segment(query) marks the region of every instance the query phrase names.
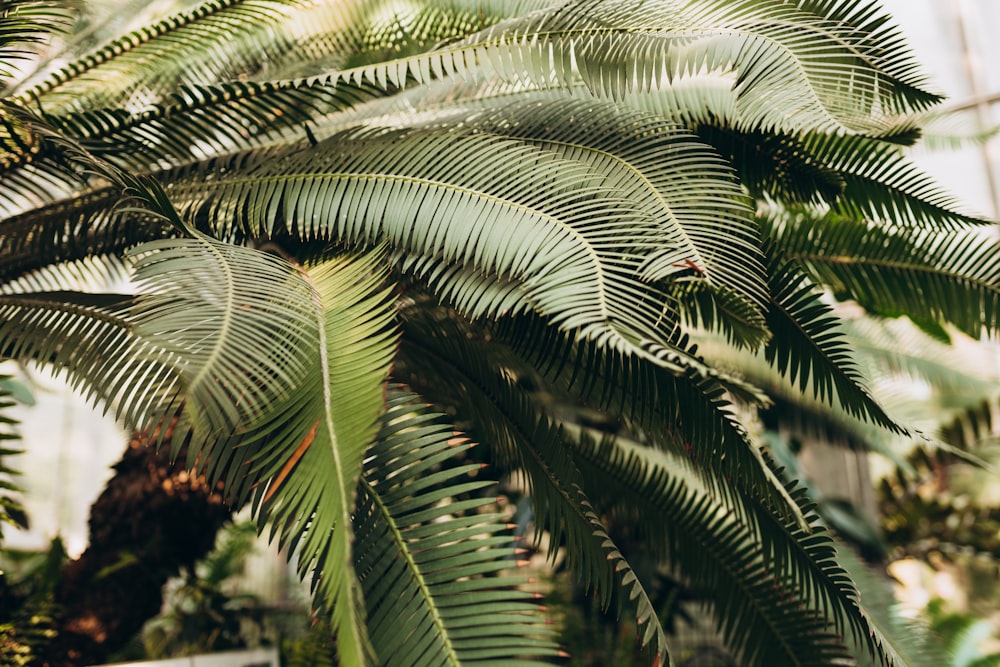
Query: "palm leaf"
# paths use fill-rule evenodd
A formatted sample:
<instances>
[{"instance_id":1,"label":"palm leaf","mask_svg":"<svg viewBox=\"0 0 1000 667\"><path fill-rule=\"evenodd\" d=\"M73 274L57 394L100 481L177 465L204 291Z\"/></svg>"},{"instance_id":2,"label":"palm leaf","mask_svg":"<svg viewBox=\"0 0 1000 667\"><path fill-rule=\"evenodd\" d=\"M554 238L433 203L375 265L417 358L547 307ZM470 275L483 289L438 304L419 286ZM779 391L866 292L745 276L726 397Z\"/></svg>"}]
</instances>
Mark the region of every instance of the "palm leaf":
<instances>
[{"instance_id":1,"label":"palm leaf","mask_svg":"<svg viewBox=\"0 0 1000 667\"><path fill-rule=\"evenodd\" d=\"M723 502L730 503L735 486L745 488L747 493L764 498L774 511L801 523L803 519L783 486L766 463L737 417L728 395L744 387L729 389L715 377L699 377L693 372L677 376L640 358L630 357L588 342L576 342L529 316L505 322L489 332L495 342L509 345L523 364L536 370L548 384L549 390L571 403L592 406L621 421L624 427L657 447L672 451L687 458L703 475L704 481ZM696 348L680 340L691 356L697 352ZM734 502L729 505L735 511L741 506Z\"/></svg>"},{"instance_id":2,"label":"palm leaf","mask_svg":"<svg viewBox=\"0 0 1000 667\"><path fill-rule=\"evenodd\" d=\"M84 387L89 398L104 401L118 419L135 428L150 429L184 412L185 427L176 429L177 443L193 428L200 441L230 435L244 421L255 418L294 387L305 364L299 349L308 336L300 323L307 311L310 292L293 267L273 256L200 237L165 241L140 246L131 253L139 295L93 294L67 291L11 293L0 296L5 316L0 331L0 344L6 356L52 364L57 372L69 372L71 384ZM265 352L258 358L242 354L251 345Z\"/></svg>"},{"instance_id":3,"label":"palm leaf","mask_svg":"<svg viewBox=\"0 0 1000 667\"><path fill-rule=\"evenodd\" d=\"M164 240L145 244L128 253L135 263L136 279L140 294L131 310L134 335L154 346L180 376L189 412L201 440L232 433L237 427L260 416L299 384L299 376L306 368L306 361L298 346L310 333L301 322L308 312L309 286L286 261L268 254L203 238L186 240ZM251 358L244 351L251 348L261 352Z\"/></svg>"},{"instance_id":4,"label":"palm leaf","mask_svg":"<svg viewBox=\"0 0 1000 667\"><path fill-rule=\"evenodd\" d=\"M415 256L464 265L485 274L518 281L528 302L559 325L582 337L606 339L609 344L641 355L676 371L688 364L698 365L663 336L666 297L638 275L652 239L664 235L657 221L648 220L641 208L604 183L605 175L584 162L572 161L530 143L480 134L464 128L428 128L401 130L360 130L340 132L309 150L246 164L233 163L231 175L208 183L196 176L171 188L171 195L190 219L208 218L218 234L281 235L288 233L301 238L334 238L352 243L386 242Z\"/></svg>"},{"instance_id":5,"label":"palm leaf","mask_svg":"<svg viewBox=\"0 0 1000 667\"><path fill-rule=\"evenodd\" d=\"M814 507L801 488L789 488L811 525L809 532L779 517L752 497L741 496L746 509L733 513L711 502L708 492L681 459L619 440L594 441L581 439L578 458L589 484L596 484L593 494L620 521L635 527L657 554L662 554L681 576L707 592L728 642L740 651L749 664L833 664L844 658L845 640L858 652L866 652L881 664L908 665L928 664L900 646L881 621L881 610L862 601L852 578L856 568L852 560L848 571L840 563L841 551L818 520ZM860 590L869 591L867 580Z\"/></svg>"},{"instance_id":6,"label":"palm leaf","mask_svg":"<svg viewBox=\"0 0 1000 667\"><path fill-rule=\"evenodd\" d=\"M684 461L647 448L629 447L608 438L602 443L583 438L577 450L589 491L611 511L615 521L639 528L645 543L688 583L712 601L712 609L727 643L739 652L745 664L778 665L829 665L846 656L846 649L828 624L841 612L839 623L865 623L856 609L854 590L830 564L829 538L820 533L799 531L786 524L777 529L755 523L755 509L748 505L742 513L734 513L714 499L708 489L699 482ZM803 605L820 603L829 616ZM772 511L764 510L762 516L774 522ZM737 518L742 515L751 518L749 525Z\"/></svg>"},{"instance_id":7,"label":"palm leaf","mask_svg":"<svg viewBox=\"0 0 1000 667\"><path fill-rule=\"evenodd\" d=\"M459 451L453 430L415 401L417 397L398 393L390 398L380 431L367 455L355 512L355 563L368 605L368 628L381 665L457 666L462 665L541 665L541 659L558 653L532 595L516 588L524 579L503 573L514 566L516 554L510 537L502 534L505 526L499 514L479 513L494 500L490 497L448 502L446 498L471 493L493 483L488 480L467 482L469 473L480 470L476 463L440 468Z\"/></svg>"},{"instance_id":8,"label":"palm leaf","mask_svg":"<svg viewBox=\"0 0 1000 667\"><path fill-rule=\"evenodd\" d=\"M776 255L771 276L773 295L772 307L767 316L769 328L774 334L764 351L767 361L799 387L802 392L809 390L820 400L839 405L851 415L866 419L893 432L906 433L904 429L889 417L869 392L853 358L849 345L838 325L838 321L831 308L822 301L814 285L791 262L784 262Z\"/></svg>"},{"instance_id":9,"label":"palm leaf","mask_svg":"<svg viewBox=\"0 0 1000 667\"><path fill-rule=\"evenodd\" d=\"M55 113L76 109L92 109L112 106L143 107L145 102L179 86L210 83L260 69L269 58L277 58L294 47L294 36L287 31L274 29L280 24L289 22L295 11L307 10L311 3L306 0L209 0L187 12L166 18L119 38L57 71L41 83L20 94L20 101L38 100L47 113Z\"/></svg>"},{"instance_id":10,"label":"palm leaf","mask_svg":"<svg viewBox=\"0 0 1000 667\"><path fill-rule=\"evenodd\" d=\"M945 191L905 158L899 146L870 138L849 135L841 136L818 133L794 135L757 130L742 131L707 118L696 125L699 136L732 162L746 186L754 196L791 204L798 202L827 206L834 211L846 216L878 221L892 221L893 225L937 229L961 229L971 224L982 225L985 220L964 210L954 196Z\"/></svg>"},{"instance_id":11,"label":"palm leaf","mask_svg":"<svg viewBox=\"0 0 1000 667\"><path fill-rule=\"evenodd\" d=\"M123 209L117 205L121 198L121 188L116 184L83 192L72 199L52 203L0 221L0 233L4 246L3 260L0 264L0 280L7 282L22 278L51 265L75 262L89 256L120 255L127 249L144 242L177 234L161 218L151 213Z\"/></svg>"},{"instance_id":12,"label":"palm leaf","mask_svg":"<svg viewBox=\"0 0 1000 667\"><path fill-rule=\"evenodd\" d=\"M300 352L309 362L297 379L295 390L275 403L234 440L218 440L202 451L207 460L216 463L212 478L247 464L255 477L268 483L256 491L255 506L260 523L269 522L283 545L298 553L299 574L313 573L312 585L317 604L331 613L339 658L344 665L366 665L372 662L371 648L364 622L363 592L353 570L351 521L364 454L377 432L376 420L383 409L383 386L396 344L391 324L395 312L390 292L385 287L377 256L332 259L308 270L306 277L313 289L304 304L311 309L311 320L303 320L302 327L313 335ZM239 473L246 478L246 467Z\"/></svg>"},{"instance_id":13,"label":"palm leaf","mask_svg":"<svg viewBox=\"0 0 1000 667\"><path fill-rule=\"evenodd\" d=\"M816 216L803 212L778 216L770 226L772 237L789 259L801 265L816 280L829 286L839 297L853 299L873 313L889 316L908 315L918 322L950 322L971 336L978 338L983 332L992 333L997 325L997 309L1000 296L1000 245L974 230L952 232L909 229L905 227L885 227L835 215Z\"/></svg>"},{"instance_id":14,"label":"palm leaf","mask_svg":"<svg viewBox=\"0 0 1000 667\"><path fill-rule=\"evenodd\" d=\"M560 547L565 546L569 563L578 573L585 588L593 589L603 608L610 606L616 585L628 589L628 602L646 625L641 641L665 661L668 657L665 634L654 614L643 585L593 512L585 495L579 489L579 473L571 456L568 436L562 429L554 427L506 378L505 369L494 367L486 346L470 344L467 333L452 323L418 311L409 313L395 372L420 389L421 394L441 404L455 406L458 418L468 422L468 432L489 444L493 459L506 474L523 473L536 515L540 518L537 528L551 534L549 557L555 558Z\"/></svg>"},{"instance_id":15,"label":"palm leaf","mask_svg":"<svg viewBox=\"0 0 1000 667\"><path fill-rule=\"evenodd\" d=\"M126 295L103 295L59 291L0 295L0 312L3 316L0 326L0 350L6 358L50 364L57 374L68 373L70 385L90 400L103 402L118 420L138 426L154 427L180 391L180 380L156 349L133 335L129 309L132 297ZM126 357L121 356L121 349L131 350L132 354ZM142 382L133 385L134 378L142 378Z\"/></svg>"},{"instance_id":16,"label":"palm leaf","mask_svg":"<svg viewBox=\"0 0 1000 667\"><path fill-rule=\"evenodd\" d=\"M912 86L908 55L899 56L896 63L877 62L856 56L844 58L844 45L862 45L865 37L843 20L819 19L786 4L763 5L756 2L634 5L628 2L595 1L563 5L506 21L421 56L373 65L356 75L375 82L387 80L397 85L410 75L423 82L435 76L486 77L496 75L528 84L569 86L579 75L594 94L619 98L635 90L657 89L689 71L734 72L739 95L751 90L756 103L741 111L751 125L773 116L767 106L782 105L788 123L807 128L879 133L887 130L892 123L877 116L884 110L894 112L923 107L939 99Z\"/></svg>"},{"instance_id":17,"label":"palm leaf","mask_svg":"<svg viewBox=\"0 0 1000 667\"><path fill-rule=\"evenodd\" d=\"M727 166L676 126L646 114L631 112L613 104L567 100L524 94L513 100L504 97L472 101L449 108L433 104L429 119L440 123L443 116L472 117L470 123L479 130L524 140L558 153L565 158L585 162L592 171L603 174L605 184L618 189L622 195L639 204L648 217L658 221L663 233L649 235L641 276L648 280L667 280L694 273L688 280L704 280L717 289L727 289L735 300L739 296L749 302L744 306L751 310L766 299L759 234L744 196L731 177ZM421 90L420 98L408 95L418 110L435 91Z\"/></svg>"}]
</instances>

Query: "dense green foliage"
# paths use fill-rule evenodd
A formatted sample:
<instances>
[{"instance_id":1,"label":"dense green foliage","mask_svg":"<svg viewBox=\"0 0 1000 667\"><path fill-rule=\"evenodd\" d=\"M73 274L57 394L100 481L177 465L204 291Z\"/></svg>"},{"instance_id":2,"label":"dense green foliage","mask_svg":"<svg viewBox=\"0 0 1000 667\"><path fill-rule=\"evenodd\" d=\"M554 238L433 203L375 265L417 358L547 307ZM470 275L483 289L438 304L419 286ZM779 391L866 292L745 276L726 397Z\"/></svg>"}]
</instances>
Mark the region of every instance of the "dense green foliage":
<instances>
[{"instance_id":1,"label":"dense green foliage","mask_svg":"<svg viewBox=\"0 0 1000 667\"><path fill-rule=\"evenodd\" d=\"M640 642L667 665L668 642L644 581L608 527L631 525L634 544L713 601L711 611L729 647L748 665L839 665L863 655L879 664L922 664L868 612L810 500L748 429L754 411L776 400L800 404L891 439L914 435L876 400L831 299L852 300L879 318L907 315L927 330L995 334L1000 246L904 157L925 112L938 102L885 13L865 0L520 0L211 0L185 12L142 27L6 91L0 109L0 282L0 353L56 366L85 394L135 429L154 429L175 420L173 447L189 438L189 462L224 484L233 503L252 502L261 527L293 550L331 624L341 665L535 665L559 652L532 595L522 591L506 515L493 513L492 482L505 475L522 480L537 528L603 605L627 605L638 620ZM58 21L58 3L1 0L0 49L27 48ZM74 292L78 280L130 270L134 293ZM583 407L606 428L591 428Z\"/></svg>"}]
</instances>

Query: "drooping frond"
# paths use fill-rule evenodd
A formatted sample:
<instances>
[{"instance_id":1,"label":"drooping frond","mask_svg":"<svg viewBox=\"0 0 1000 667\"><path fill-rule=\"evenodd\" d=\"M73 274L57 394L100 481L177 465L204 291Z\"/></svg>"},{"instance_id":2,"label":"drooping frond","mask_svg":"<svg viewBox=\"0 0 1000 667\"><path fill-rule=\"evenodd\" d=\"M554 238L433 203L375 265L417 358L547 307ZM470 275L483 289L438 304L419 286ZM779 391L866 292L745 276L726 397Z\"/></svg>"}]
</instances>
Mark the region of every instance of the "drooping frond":
<instances>
[{"instance_id":1,"label":"drooping frond","mask_svg":"<svg viewBox=\"0 0 1000 667\"><path fill-rule=\"evenodd\" d=\"M778 527L743 523L739 515L753 517L754 509L748 506L743 513L735 513L716 501L683 461L648 449L583 439L577 450L590 490L618 521L635 526L678 575L712 601L712 611L728 644L739 652L745 664L774 665L830 665L847 656L831 617L840 612L839 623L865 623L856 606L856 595L833 561L828 536L820 532L805 533L786 526ZM804 550L813 562L808 569L800 568ZM821 604L829 615L822 614L809 604ZM786 579L785 568L795 572L797 579ZM795 544L795 539L805 540L805 545Z\"/></svg>"},{"instance_id":2,"label":"drooping frond","mask_svg":"<svg viewBox=\"0 0 1000 667\"><path fill-rule=\"evenodd\" d=\"M786 257L800 265L817 281L830 287L838 297L852 299L871 312L887 316L908 315L918 322L950 322L969 335L977 338L984 332L991 334L996 330L1000 295L1000 244L977 230L954 231L927 231L895 226L889 227L834 215L814 216L807 211L793 212L775 218L770 225L770 235Z\"/></svg>"},{"instance_id":3,"label":"drooping frond","mask_svg":"<svg viewBox=\"0 0 1000 667\"><path fill-rule=\"evenodd\" d=\"M304 367L298 348L304 334L299 324L310 292L289 264L273 256L203 238L172 240L139 246L132 254L139 292L138 296L61 291L12 293L0 296L4 312L0 341L5 356L50 364L93 400L102 400L120 421L136 428L153 428L184 411L185 398L193 399L184 414L201 439L230 435L243 420L255 417L297 383L297 375ZM241 353L250 345L262 350L260 357L249 357Z\"/></svg>"},{"instance_id":4,"label":"drooping frond","mask_svg":"<svg viewBox=\"0 0 1000 667\"><path fill-rule=\"evenodd\" d=\"M831 308L822 299L814 284L791 262L776 254L770 277L772 288L772 307L767 316L768 325L773 335L763 352L767 360L803 392L809 391L822 401L840 406L853 416L863 418L897 433L904 433L905 429L888 416L871 394L860 374L848 343Z\"/></svg>"},{"instance_id":5,"label":"drooping frond","mask_svg":"<svg viewBox=\"0 0 1000 667\"><path fill-rule=\"evenodd\" d=\"M593 590L604 609L610 605L616 585L630 590L618 603L634 606L635 614L647 624L641 641L666 661L667 647L664 631L655 616L641 581L636 578L626 560L591 509L586 496L579 489L581 478L570 452L569 436L550 422L514 385L506 374L510 370L498 364L486 346L470 341L469 331L444 318L445 313L415 313L406 319L396 373L421 390L421 395L441 404L455 406L457 417L475 437L491 444L492 457L504 473L522 475L537 516L537 530L546 530L550 536L550 559L564 546L569 565L578 573L583 586Z\"/></svg>"},{"instance_id":6,"label":"drooping frond","mask_svg":"<svg viewBox=\"0 0 1000 667\"><path fill-rule=\"evenodd\" d=\"M826 206L839 214L901 226L930 229L959 229L989 222L964 210L955 197L936 184L906 158L898 145L865 137L815 133L801 136L755 130L739 131L708 121L697 126L697 132L702 139L717 148L733 165L745 185L754 196L782 202L788 205L799 202Z\"/></svg>"},{"instance_id":7,"label":"drooping frond","mask_svg":"<svg viewBox=\"0 0 1000 667\"><path fill-rule=\"evenodd\" d=\"M5 528L28 529L28 518L20 497L24 490L20 487L18 478L22 473L9 460L24 453L18 446L21 438L18 428L19 421L11 415L11 409L19 404L12 389L16 384L10 375L0 375L0 544L3 540Z\"/></svg>"},{"instance_id":8,"label":"drooping frond","mask_svg":"<svg viewBox=\"0 0 1000 667\"><path fill-rule=\"evenodd\" d=\"M471 117L467 122L480 131L526 140L570 159L585 162L592 171L601 174L605 185L619 189L620 195L634 202L662 228L661 236L650 235L640 276L647 280L704 280L714 287L725 289L746 299L749 310L766 300L759 232L749 210L749 205L727 167L691 136L671 123L610 104L569 100L534 99L526 94L517 98L459 104L454 111L439 109L429 117L434 120L443 112Z\"/></svg>"},{"instance_id":9,"label":"drooping frond","mask_svg":"<svg viewBox=\"0 0 1000 667\"><path fill-rule=\"evenodd\" d=\"M733 513L712 502L688 465L674 456L611 438L600 442L584 438L578 443L579 461L594 495L615 518L636 528L648 545L665 556L677 573L709 596L728 642L742 652L748 664L836 664L844 658L846 646L854 649L856 656L873 656L879 664L922 665L923 661L911 662L885 627L873 620L881 610L871 610L859 594L850 574L838 561L838 547L816 516L815 507L800 489L789 488L813 528L808 532L781 518L749 496L739 497L746 509ZM805 648L814 641L818 647Z\"/></svg>"},{"instance_id":10,"label":"drooping frond","mask_svg":"<svg viewBox=\"0 0 1000 667\"><path fill-rule=\"evenodd\" d=\"M578 489L585 512L591 523L594 536L601 541L602 546L607 552L606 558L613 567L620 580L620 587L622 591L635 606L635 618L639 631L641 646L653 646L658 664L670 665L671 661L667 652L667 640L665 631L659 619L655 608L637 574L612 539L582 489Z\"/></svg>"},{"instance_id":11,"label":"drooping frond","mask_svg":"<svg viewBox=\"0 0 1000 667\"><path fill-rule=\"evenodd\" d=\"M124 251L141 243L177 234L161 218L150 213L123 209L117 206L121 198L121 188L115 184L84 192L73 198L46 205L0 221L0 238L2 242L3 260L0 264L0 280L7 282L18 279L51 265L77 261L92 255L121 255Z\"/></svg>"},{"instance_id":12,"label":"drooping frond","mask_svg":"<svg viewBox=\"0 0 1000 667\"><path fill-rule=\"evenodd\" d=\"M941 187L903 155L897 146L860 137L841 138L816 135L806 140L806 150L816 155L817 160L835 170L844 180L844 193L830 204L834 212L900 226L912 226L927 229L960 229L972 224L987 224L991 221L964 210L956 197Z\"/></svg>"},{"instance_id":13,"label":"drooping frond","mask_svg":"<svg viewBox=\"0 0 1000 667\"><path fill-rule=\"evenodd\" d=\"M693 372L678 376L642 359L620 354L589 342L575 342L536 319L525 317L506 322L490 332L495 342L509 345L528 367L533 368L559 393L580 404L592 406L623 422L624 428L656 446L684 456L704 474L704 481L724 503L731 498L734 484L765 500L775 512L802 523L801 515L738 419L724 385L712 378L700 378ZM685 347L692 356L698 350L684 341Z\"/></svg>"},{"instance_id":14,"label":"drooping frond","mask_svg":"<svg viewBox=\"0 0 1000 667\"><path fill-rule=\"evenodd\" d=\"M299 384L299 375L307 369L306 358L298 347L311 333L303 323L311 302L308 285L286 261L272 255L199 237L194 239L171 239L144 244L129 253L135 263L135 277L139 294L130 311L135 336L153 345L180 377L183 389L177 400L186 400L186 411L200 440L229 435L238 427L259 417ZM251 358L244 353L248 348L259 352Z\"/></svg>"},{"instance_id":15,"label":"drooping frond","mask_svg":"<svg viewBox=\"0 0 1000 667\"><path fill-rule=\"evenodd\" d=\"M542 0L460 2L407 2L348 0L332 3L309 0L209 0L190 10L167 18L123 36L86 55L19 95L22 100L39 99L47 113L59 113L123 106L141 110L166 102L175 90L237 80L270 81L313 76L424 51L443 39L463 36L501 20L549 4Z\"/></svg>"},{"instance_id":16,"label":"drooping frond","mask_svg":"<svg viewBox=\"0 0 1000 667\"><path fill-rule=\"evenodd\" d=\"M798 0L795 4L802 11L813 15L820 20L830 20L850 25L851 29L844 45L861 60L869 63L874 68L887 72L889 76L879 84L898 88L899 95L913 98L913 106L925 108L942 101L943 95L925 90L931 83L908 46L902 30L896 25L891 16L877 3L872 3L865 0Z\"/></svg>"},{"instance_id":17,"label":"drooping frond","mask_svg":"<svg viewBox=\"0 0 1000 667\"><path fill-rule=\"evenodd\" d=\"M442 468L442 464L470 445L463 439L457 442L453 430L410 395L398 394L391 397L380 430L368 452L354 516L354 564L365 592L368 609L368 628L380 665L424 665L428 667L508 665L527 667L544 664L544 658L557 652L533 595L517 589L524 579L504 573L515 566L516 552L500 515L481 512L494 498L473 498L448 502L450 497L473 492L494 483L488 480L471 481L468 474L481 468L477 463Z\"/></svg>"}]
</instances>

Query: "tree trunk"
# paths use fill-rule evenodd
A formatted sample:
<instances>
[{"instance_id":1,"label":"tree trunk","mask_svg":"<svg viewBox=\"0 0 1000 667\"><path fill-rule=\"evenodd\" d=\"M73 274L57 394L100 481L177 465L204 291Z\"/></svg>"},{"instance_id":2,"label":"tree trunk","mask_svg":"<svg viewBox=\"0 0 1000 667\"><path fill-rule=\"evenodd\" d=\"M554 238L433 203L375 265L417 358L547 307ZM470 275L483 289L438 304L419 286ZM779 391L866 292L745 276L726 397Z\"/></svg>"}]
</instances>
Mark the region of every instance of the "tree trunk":
<instances>
[{"instance_id":1,"label":"tree trunk","mask_svg":"<svg viewBox=\"0 0 1000 667\"><path fill-rule=\"evenodd\" d=\"M46 667L82 667L105 662L109 654L124 645L161 609L163 584L183 568L189 568L212 549L218 531L232 516L218 489L209 489L204 478L191 473L184 465L184 452L172 463L166 450L154 451L145 435L134 435L122 460L114 466L115 474L91 509L89 546L79 559L66 563L54 597L57 605L56 629L58 633L38 663Z\"/></svg>"}]
</instances>

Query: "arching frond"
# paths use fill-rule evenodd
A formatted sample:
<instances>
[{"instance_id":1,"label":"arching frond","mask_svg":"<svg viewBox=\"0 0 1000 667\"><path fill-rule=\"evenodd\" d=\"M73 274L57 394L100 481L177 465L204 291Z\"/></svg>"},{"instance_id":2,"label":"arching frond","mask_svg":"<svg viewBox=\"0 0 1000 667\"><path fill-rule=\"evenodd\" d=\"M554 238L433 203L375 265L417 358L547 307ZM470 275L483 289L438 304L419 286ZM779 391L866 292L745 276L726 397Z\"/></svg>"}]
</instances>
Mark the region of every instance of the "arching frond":
<instances>
[{"instance_id":1,"label":"arching frond","mask_svg":"<svg viewBox=\"0 0 1000 667\"><path fill-rule=\"evenodd\" d=\"M206 221L220 237L238 234L330 239L356 243L385 242L412 255L461 264L482 273L520 282L526 300L561 327L583 337L604 339L608 345L642 355L674 371L697 363L672 346L664 333L671 309L665 295L642 280L639 273L653 243L671 240L658 221L650 218L641 207L605 183L605 174L592 164L567 159L555 152L526 142L486 135L461 128L421 128L417 129L343 132L308 150L245 165L234 163L228 176L205 182L196 175L169 190L187 218ZM732 189L724 184L723 208Z\"/></svg>"},{"instance_id":2,"label":"arching frond","mask_svg":"<svg viewBox=\"0 0 1000 667\"><path fill-rule=\"evenodd\" d=\"M948 321L971 336L978 337L984 332L992 334L997 328L997 307L1000 302L1000 244L975 230L944 232L915 230L904 227L886 227L834 215L816 216L803 211L779 216L769 225L770 235L788 258L803 267L816 280L829 286L839 297L852 299L874 313L889 316L908 315L918 322Z\"/></svg>"},{"instance_id":3,"label":"arching frond","mask_svg":"<svg viewBox=\"0 0 1000 667\"><path fill-rule=\"evenodd\" d=\"M766 300L759 232L749 213L748 203L731 177L727 166L675 125L609 103L523 98L463 104L449 112L472 117L467 122L478 130L526 140L569 159L583 161L594 171L602 174L604 183L637 204L649 217L658 221L663 237L650 236L641 278L652 281L674 279L693 273L688 280L701 280L744 297L750 309ZM439 109L430 117L435 119L445 110Z\"/></svg>"},{"instance_id":4,"label":"arching frond","mask_svg":"<svg viewBox=\"0 0 1000 667\"><path fill-rule=\"evenodd\" d=\"M259 415L271 401L278 399L297 382L296 375L304 367L297 346L303 333L298 322L308 301L308 290L286 261L262 253L200 238L182 239L140 246L133 254L140 296L63 292L30 292L0 296L5 306L2 340L5 356L44 362L70 374L70 383L84 388L92 400L103 400L119 419L136 428L153 428L184 411L184 399L193 399L185 412L202 440L231 433L245 420ZM266 352L252 359L238 353L251 345ZM178 440L187 432L178 428Z\"/></svg>"},{"instance_id":5,"label":"arching frond","mask_svg":"<svg viewBox=\"0 0 1000 667\"><path fill-rule=\"evenodd\" d=\"M923 665L923 660L911 661L912 656L874 616L880 616L881 609L870 610L858 592L850 573L839 564L838 549L801 489L790 489L813 528L808 532L775 516L772 511L744 495L745 511L732 513L713 503L686 463L671 455L611 439L600 441L584 438L577 445L581 467L596 498L619 520L635 527L653 549L663 550L675 572L708 594L728 642L741 651L748 664L835 664L846 658L848 647L858 657L872 656L878 664Z\"/></svg>"},{"instance_id":6,"label":"arching frond","mask_svg":"<svg viewBox=\"0 0 1000 667\"><path fill-rule=\"evenodd\" d=\"M972 224L984 224L990 221L964 210L956 197L943 189L904 156L898 146L861 137L839 137L816 134L805 138L804 150L815 157L816 161L829 167L840 175L844 183L843 194L830 202L832 210L842 214L899 226L911 226L929 229L960 229Z\"/></svg>"},{"instance_id":7,"label":"arching frond","mask_svg":"<svg viewBox=\"0 0 1000 667\"><path fill-rule=\"evenodd\" d=\"M697 132L702 139L714 146L733 164L745 185L755 197L790 204L798 202L824 206L843 215L901 226L931 229L960 229L989 222L964 209L953 195L948 193L909 161L896 144L858 136L821 134L793 135L756 130L741 131L708 119L697 125Z\"/></svg>"},{"instance_id":8,"label":"arching frond","mask_svg":"<svg viewBox=\"0 0 1000 667\"><path fill-rule=\"evenodd\" d=\"M782 105L789 122L804 128L882 133L888 126L881 114L922 108L939 99L910 84L912 64L907 55L898 56L895 63L845 55L844 46L864 45L864 34L848 22L818 18L787 4L703 2L691 5L659 4L638 6L627 2L595 1L563 5L504 22L420 56L371 66L355 75L374 81L400 83L410 74L423 82L431 77L456 74L471 77L496 75L529 84L567 86L579 76L596 95L619 98L634 90L658 89L689 71L734 72L737 91L750 91L757 104L741 111L752 125L772 115L767 106Z\"/></svg>"},{"instance_id":9,"label":"arching frond","mask_svg":"<svg viewBox=\"0 0 1000 667\"><path fill-rule=\"evenodd\" d=\"M484 665L540 665L557 651L531 594L517 589L524 579L503 572L515 566L516 553L511 538L502 534L505 525L498 514L478 513L494 500L489 497L443 503L447 497L468 493L492 484L489 480L469 481L468 474L481 468L475 463L439 469L468 443L457 444L453 429L428 411L411 395L393 394L363 468L354 518L354 559L368 607L368 626L373 645L378 648L378 664L388 666L403 664L435 666Z\"/></svg>"},{"instance_id":10,"label":"arching frond","mask_svg":"<svg viewBox=\"0 0 1000 667\"><path fill-rule=\"evenodd\" d=\"M491 339L511 346L513 352L547 381L553 389L576 403L592 406L616 419L621 419L625 428L657 447L672 451L689 459L704 476L704 481L724 504L731 499L734 485L742 487L750 494L761 498L777 513L802 524L802 517L781 483L766 464L759 449L749 438L728 397L726 387L712 378L700 378L693 372L678 377L640 358L630 357L588 342L577 342L527 316L505 323L491 331ZM685 347L692 356L698 350L684 341ZM730 509L739 510L738 504L731 504ZM768 399L755 394L763 403Z\"/></svg>"},{"instance_id":11,"label":"arching frond","mask_svg":"<svg viewBox=\"0 0 1000 667\"><path fill-rule=\"evenodd\" d=\"M767 317L769 328L774 334L764 350L768 362L799 386L801 392L809 390L821 400L840 406L853 416L864 418L891 431L905 434L905 429L891 419L872 396L858 370L847 341L838 327L838 321L831 308L822 301L816 287L791 263L776 255L772 268L771 279L773 294L772 308Z\"/></svg>"},{"instance_id":12,"label":"arching frond","mask_svg":"<svg viewBox=\"0 0 1000 667\"><path fill-rule=\"evenodd\" d=\"M443 39L463 36L501 20L550 4L542 0L460 2L430 2L423 0L405 3L353 0L331 3L308 0L209 0L188 11L164 19L116 39L58 71L43 82L21 93L21 100L39 99L48 114L122 106L139 110L165 103L176 89L239 80L270 81L313 76L424 51Z\"/></svg>"},{"instance_id":13,"label":"arching frond","mask_svg":"<svg viewBox=\"0 0 1000 667\"><path fill-rule=\"evenodd\" d=\"M3 261L0 265L0 280L7 282L19 279L51 265L77 261L92 255L122 255L124 251L143 242L177 235L162 219L150 213L121 209L117 205L121 198L121 188L117 185L107 185L90 191L86 191L73 198L46 205L0 221L0 241L2 241Z\"/></svg>"}]
</instances>

